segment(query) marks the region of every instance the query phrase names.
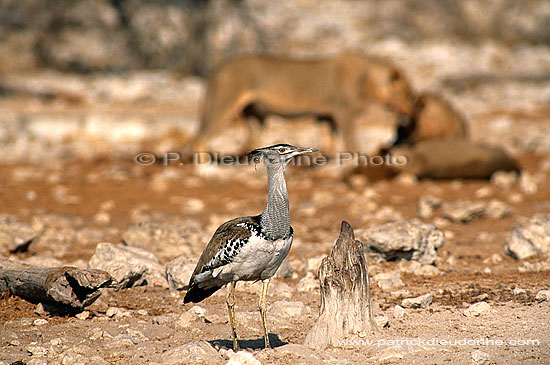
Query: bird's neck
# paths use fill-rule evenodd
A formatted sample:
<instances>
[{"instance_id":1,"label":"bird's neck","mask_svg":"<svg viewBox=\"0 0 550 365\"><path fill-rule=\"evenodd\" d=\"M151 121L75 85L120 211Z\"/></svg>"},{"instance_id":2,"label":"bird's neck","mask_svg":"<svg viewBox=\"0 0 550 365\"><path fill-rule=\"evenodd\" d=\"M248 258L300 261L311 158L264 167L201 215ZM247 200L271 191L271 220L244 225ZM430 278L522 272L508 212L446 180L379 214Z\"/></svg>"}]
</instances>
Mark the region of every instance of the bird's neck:
<instances>
[{"instance_id":1,"label":"bird's neck","mask_svg":"<svg viewBox=\"0 0 550 365\"><path fill-rule=\"evenodd\" d=\"M267 205L264 211L261 215L261 224L263 232L271 239L277 239L285 237L290 234L290 227L289 204L288 195L285 178L285 164L267 164L268 182L268 200Z\"/></svg>"}]
</instances>

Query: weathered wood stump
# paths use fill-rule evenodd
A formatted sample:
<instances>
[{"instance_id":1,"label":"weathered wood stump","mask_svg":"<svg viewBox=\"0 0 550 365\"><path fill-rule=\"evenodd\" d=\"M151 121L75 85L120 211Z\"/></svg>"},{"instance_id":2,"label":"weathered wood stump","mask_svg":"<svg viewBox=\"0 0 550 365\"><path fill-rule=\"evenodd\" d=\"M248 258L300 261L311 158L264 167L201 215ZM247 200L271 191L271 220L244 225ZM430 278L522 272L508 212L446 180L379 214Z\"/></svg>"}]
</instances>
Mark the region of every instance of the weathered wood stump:
<instances>
[{"instance_id":1,"label":"weathered wood stump","mask_svg":"<svg viewBox=\"0 0 550 365\"><path fill-rule=\"evenodd\" d=\"M306 337L304 344L315 349L323 349L330 345L341 346L343 340L356 336L360 333L379 332L378 328L374 320L371 303L370 288L367 265L361 242L356 240L352 228L348 222L343 220L340 233L330 255L323 259L319 269L319 275L321 295L321 305L320 316Z\"/></svg>"},{"instance_id":2,"label":"weathered wood stump","mask_svg":"<svg viewBox=\"0 0 550 365\"><path fill-rule=\"evenodd\" d=\"M14 268L12 264L0 266L5 268L0 270L0 293L7 291L33 303L48 303L61 312L76 312L93 303L101 294L100 288L108 286L112 281L111 276L106 272L99 270L83 270L73 267L60 267L48 268L23 266Z\"/></svg>"}]
</instances>

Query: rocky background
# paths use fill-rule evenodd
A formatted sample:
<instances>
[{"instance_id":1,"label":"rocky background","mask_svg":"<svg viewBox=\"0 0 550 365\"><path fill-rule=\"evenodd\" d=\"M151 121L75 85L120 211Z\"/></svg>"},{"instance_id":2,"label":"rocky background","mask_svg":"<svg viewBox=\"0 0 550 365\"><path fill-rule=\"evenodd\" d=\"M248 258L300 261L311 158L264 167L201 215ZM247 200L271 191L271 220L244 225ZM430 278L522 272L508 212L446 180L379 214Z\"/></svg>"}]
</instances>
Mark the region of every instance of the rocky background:
<instances>
[{"instance_id":1,"label":"rocky background","mask_svg":"<svg viewBox=\"0 0 550 365\"><path fill-rule=\"evenodd\" d=\"M161 0L150 2L131 0L0 0L0 268L27 265L42 267L72 266L81 270L104 269L114 278L111 287L102 289L98 300L78 313L66 314L47 303L34 303L6 293L0 297L0 364L23 363L104 364L181 363L246 364L476 363L549 363L550 343L547 321L550 299L550 51L550 2L543 0L402 0L357 1ZM440 93L466 117L471 139L500 146L519 160L521 173L495 173L490 180L419 180L405 173L392 180L373 181L342 166L306 169L290 166L287 173L295 240L288 259L270 285L268 319L275 349L263 350L257 303L259 284L237 285L237 324L245 352L232 352L223 290L196 306L184 305L182 290L203 247L216 228L227 219L260 212L265 207L265 171L246 166L137 165L132 158L140 151L178 151L197 131L206 75L224 60L242 54L255 53L315 57L336 53L346 48L385 57L402 68L416 91ZM317 352L301 345L320 312L318 265L331 250L342 219L348 220L366 247L376 320L383 331L377 337L361 332L359 339L388 340L382 347L353 343ZM449 339L538 340L539 344L492 346L407 346L388 342L397 338L435 338ZM394 127L381 120L362 126L370 151L395 138ZM261 145L278 138L306 145L318 145L315 135L296 133L283 126L263 133Z\"/></svg>"},{"instance_id":2,"label":"rocky background","mask_svg":"<svg viewBox=\"0 0 550 365\"><path fill-rule=\"evenodd\" d=\"M388 1L205 1L164 1L146 2L129 0L97 1L2 0L0 7L0 97L0 155L2 160L34 160L47 157L80 157L104 154L131 155L153 139L156 152L180 147L196 132L204 84L203 77L226 59L250 53L316 57L350 49L387 58L402 68L417 92L433 91L449 99L468 119L472 138L505 147L510 152L526 151L547 153L550 149L549 117L550 85L550 8L547 1L479 0L456 1L420 0ZM365 127L371 138L368 152L392 139L393 127L380 122Z\"/></svg>"}]
</instances>

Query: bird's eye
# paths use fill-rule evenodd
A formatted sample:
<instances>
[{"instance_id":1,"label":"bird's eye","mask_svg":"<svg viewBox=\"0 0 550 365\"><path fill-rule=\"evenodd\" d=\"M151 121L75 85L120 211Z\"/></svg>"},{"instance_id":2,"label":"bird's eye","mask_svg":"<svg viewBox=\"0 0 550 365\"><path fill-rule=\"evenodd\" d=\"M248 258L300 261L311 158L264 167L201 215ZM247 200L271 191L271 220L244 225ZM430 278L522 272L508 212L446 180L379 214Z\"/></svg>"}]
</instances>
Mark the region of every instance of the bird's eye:
<instances>
[{"instance_id":1,"label":"bird's eye","mask_svg":"<svg viewBox=\"0 0 550 365\"><path fill-rule=\"evenodd\" d=\"M287 149L286 148L282 147L277 150L281 153L283 153L287 151Z\"/></svg>"}]
</instances>

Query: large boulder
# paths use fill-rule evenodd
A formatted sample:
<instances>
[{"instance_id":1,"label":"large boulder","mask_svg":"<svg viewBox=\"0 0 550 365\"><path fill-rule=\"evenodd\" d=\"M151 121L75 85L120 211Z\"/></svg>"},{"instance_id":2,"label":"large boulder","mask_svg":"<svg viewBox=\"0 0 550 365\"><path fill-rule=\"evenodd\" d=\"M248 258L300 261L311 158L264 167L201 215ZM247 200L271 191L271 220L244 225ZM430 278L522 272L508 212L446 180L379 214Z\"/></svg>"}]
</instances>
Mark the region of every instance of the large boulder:
<instances>
[{"instance_id":1,"label":"large boulder","mask_svg":"<svg viewBox=\"0 0 550 365\"><path fill-rule=\"evenodd\" d=\"M521 224L514 226L511 232L510 237L505 246L505 252L514 258L519 259L524 259L539 255L550 256L550 214L536 214L527 221Z\"/></svg>"},{"instance_id":2,"label":"large boulder","mask_svg":"<svg viewBox=\"0 0 550 365\"><path fill-rule=\"evenodd\" d=\"M398 259L415 260L423 264L433 264L437 256L437 251L444 243L444 233L434 225L421 223L413 223L405 221L393 222L367 229L362 229L356 230L356 236L364 245L365 249L370 256L374 255L380 257L385 260L394 260Z\"/></svg>"}]
</instances>

